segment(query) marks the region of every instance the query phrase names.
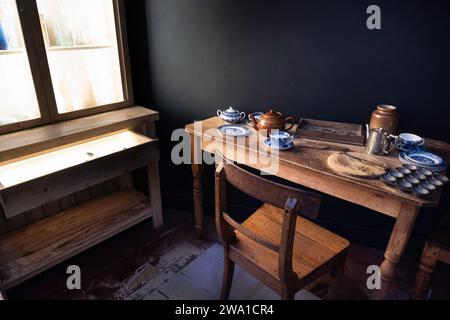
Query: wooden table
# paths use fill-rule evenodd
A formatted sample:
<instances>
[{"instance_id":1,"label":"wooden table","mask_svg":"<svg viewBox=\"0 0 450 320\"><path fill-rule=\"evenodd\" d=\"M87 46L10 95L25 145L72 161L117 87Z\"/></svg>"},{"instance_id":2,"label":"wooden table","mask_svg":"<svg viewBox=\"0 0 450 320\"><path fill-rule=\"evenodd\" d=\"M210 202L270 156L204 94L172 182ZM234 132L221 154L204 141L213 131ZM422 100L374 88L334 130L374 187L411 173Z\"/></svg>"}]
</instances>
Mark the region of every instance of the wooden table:
<instances>
[{"instance_id":1,"label":"wooden table","mask_svg":"<svg viewBox=\"0 0 450 320\"><path fill-rule=\"evenodd\" d=\"M396 219L385 254L385 259L381 266L383 280L388 282L392 280L395 274L395 267L403 255L421 207L437 207L440 199L440 193L436 193L431 199L423 200L412 195L400 192L394 188L387 186L378 180L371 180L359 179L342 176L329 169L326 163L328 157L334 152L338 152L344 149L356 152L365 152L365 147L315 141L301 138L296 138L294 149L289 151L273 152L267 149L264 145L250 142L255 139L245 138L245 144L229 138L225 140L215 129L225 123L220 118L215 117L188 125L184 128L191 136L192 160L195 224L197 236L201 238L203 231L203 215L202 174L204 165L202 161L202 151L214 154L216 147L229 158L242 164L265 172L269 160L278 160L279 168L275 175L286 180L350 202L373 210ZM438 152L450 160L450 145L440 141L427 140L427 147L431 150ZM402 165L398 158L398 152L391 155L379 158L391 167L396 167ZM257 131L250 127L253 138L260 136Z\"/></svg>"}]
</instances>

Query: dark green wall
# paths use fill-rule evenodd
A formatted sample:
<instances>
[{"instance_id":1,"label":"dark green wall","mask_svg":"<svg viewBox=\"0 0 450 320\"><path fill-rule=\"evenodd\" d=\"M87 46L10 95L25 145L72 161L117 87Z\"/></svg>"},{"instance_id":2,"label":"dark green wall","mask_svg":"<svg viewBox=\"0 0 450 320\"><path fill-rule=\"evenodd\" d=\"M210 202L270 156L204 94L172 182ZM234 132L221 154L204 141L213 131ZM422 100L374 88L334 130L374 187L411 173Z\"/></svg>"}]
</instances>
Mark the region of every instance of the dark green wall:
<instances>
[{"instance_id":1,"label":"dark green wall","mask_svg":"<svg viewBox=\"0 0 450 320\"><path fill-rule=\"evenodd\" d=\"M287 115L358 123L365 124L376 104L387 103L399 106L401 114L401 130L450 141L449 116L450 27L450 6L448 1L405 1L381 0L376 2L382 9L382 31L369 31L366 27L366 9L373 1L325 0L287 1L225 0L127 0L129 34L136 102L160 111L159 134L162 140L162 173L164 206L191 210L191 178L188 166L176 167L170 164L171 132L187 123L213 116L219 106L236 105L245 111L265 110L272 104ZM354 241L383 248L393 224L391 219L331 198L325 198L320 222ZM442 212L442 210L427 210L419 220L414 236L413 249L417 249ZM212 169L205 172L207 211L212 213ZM248 203L244 198L235 197L235 204L244 206Z\"/></svg>"}]
</instances>

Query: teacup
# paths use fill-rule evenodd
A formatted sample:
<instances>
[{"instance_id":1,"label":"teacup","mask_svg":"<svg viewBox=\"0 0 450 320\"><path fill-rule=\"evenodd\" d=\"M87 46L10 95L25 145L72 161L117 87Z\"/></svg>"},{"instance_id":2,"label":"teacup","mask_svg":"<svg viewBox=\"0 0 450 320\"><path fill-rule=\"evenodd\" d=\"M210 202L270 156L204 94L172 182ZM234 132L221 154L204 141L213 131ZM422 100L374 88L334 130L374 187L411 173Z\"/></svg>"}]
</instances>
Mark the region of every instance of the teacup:
<instances>
[{"instance_id":1,"label":"teacup","mask_svg":"<svg viewBox=\"0 0 450 320\"><path fill-rule=\"evenodd\" d=\"M275 130L271 132L269 136L270 136L271 146L276 148L280 148L285 147L292 143L294 139L293 134L292 136L289 132Z\"/></svg>"},{"instance_id":2,"label":"teacup","mask_svg":"<svg viewBox=\"0 0 450 320\"><path fill-rule=\"evenodd\" d=\"M401 133L397 138L396 146L398 150L405 151L413 151L419 149L424 145L425 141L423 138L417 135L409 133Z\"/></svg>"},{"instance_id":3,"label":"teacup","mask_svg":"<svg viewBox=\"0 0 450 320\"><path fill-rule=\"evenodd\" d=\"M254 118L257 122L261 119L259 118L265 113L261 112L254 112L250 114L249 113L248 117L250 121L251 122Z\"/></svg>"}]
</instances>

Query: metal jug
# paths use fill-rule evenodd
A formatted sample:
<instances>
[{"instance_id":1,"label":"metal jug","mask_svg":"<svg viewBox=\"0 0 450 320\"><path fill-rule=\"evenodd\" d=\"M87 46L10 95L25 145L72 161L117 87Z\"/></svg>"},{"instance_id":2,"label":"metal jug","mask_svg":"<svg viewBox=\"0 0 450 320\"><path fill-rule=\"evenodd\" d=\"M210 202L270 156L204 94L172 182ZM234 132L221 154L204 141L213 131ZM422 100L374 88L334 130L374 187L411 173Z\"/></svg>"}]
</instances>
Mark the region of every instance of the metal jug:
<instances>
[{"instance_id":1,"label":"metal jug","mask_svg":"<svg viewBox=\"0 0 450 320\"><path fill-rule=\"evenodd\" d=\"M381 128L375 128L377 129L372 129L368 131L366 147L367 153L374 155L386 155L390 153L395 147L396 137L392 135L387 131Z\"/></svg>"}]
</instances>

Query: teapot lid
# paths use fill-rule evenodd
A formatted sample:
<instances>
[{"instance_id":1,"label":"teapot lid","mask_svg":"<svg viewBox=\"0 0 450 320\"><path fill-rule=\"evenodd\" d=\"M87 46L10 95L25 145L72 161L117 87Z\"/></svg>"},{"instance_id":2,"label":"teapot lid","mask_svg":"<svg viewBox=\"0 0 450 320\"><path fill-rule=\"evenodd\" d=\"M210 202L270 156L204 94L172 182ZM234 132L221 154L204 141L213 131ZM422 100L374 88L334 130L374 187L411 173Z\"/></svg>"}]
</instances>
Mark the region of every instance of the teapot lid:
<instances>
[{"instance_id":1,"label":"teapot lid","mask_svg":"<svg viewBox=\"0 0 450 320\"><path fill-rule=\"evenodd\" d=\"M273 109L270 109L269 111L264 114L264 117L283 118L282 117L281 113L277 112Z\"/></svg>"}]
</instances>

